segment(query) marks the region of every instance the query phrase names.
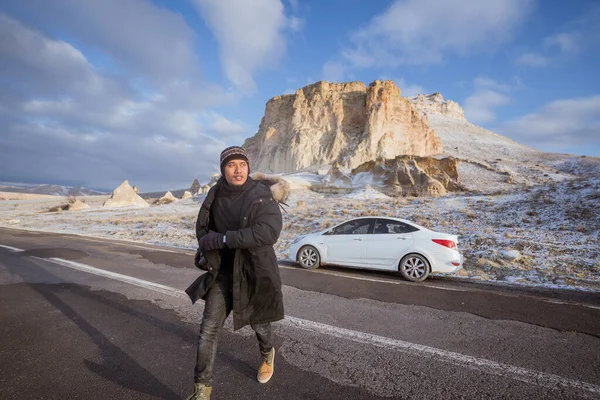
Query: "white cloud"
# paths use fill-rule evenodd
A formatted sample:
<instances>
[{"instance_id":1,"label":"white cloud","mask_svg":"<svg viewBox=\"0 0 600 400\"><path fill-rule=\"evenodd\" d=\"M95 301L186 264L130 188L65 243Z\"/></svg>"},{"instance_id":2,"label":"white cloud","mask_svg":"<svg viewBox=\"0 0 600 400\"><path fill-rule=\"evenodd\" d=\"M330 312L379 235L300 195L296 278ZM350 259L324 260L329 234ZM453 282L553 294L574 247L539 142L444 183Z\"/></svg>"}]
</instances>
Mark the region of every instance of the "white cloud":
<instances>
[{"instance_id":1,"label":"white cloud","mask_svg":"<svg viewBox=\"0 0 600 400\"><path fill-rule=\"evenodd\" d=\"M498 91L509 91L518 88L521 84L519 80L515 80L513 84L500 83L488 77L484 76L477 76L473 81L475 88L480 89L484 88L488 89L492 89Z\"/></svg>"},{"instance_id":2,"label":"white cloud","mask_svg":"<svg viewBox=\"0 0 600 400\"><path fill-rule=\"evenodd\" d=\"M285 51L286 45L283 31L288 28L297 30L301 28L301 20L286 17L284 7L280 0L231 0L227 1L217 0L192 0L195 5L217 39L220 46L221 60L228 78L235 86L244 92L249 93L255 91L255 83L253 79L254 72L262 68L271 67L278 63Z\"/></svg>"},{"instance_id":3,"label":"white cloud","mask_svg":"<svg viewBox=\"0 0 600 400\"><path fill-rule=\"evenodd\" d=\"M354 67L395 66L403 64L418 65L437 63L443 59L445 54L468 54L474 52L486 51L511 39L515 31L531 10L532 0L499 0L491 2L483 2L479 0L462 0L450 2L446 0L396 0L385 12L375 17L363 28L352 35L353 45L342 52L343 57Z\"/></svg>"},{"instance_id":4,"label":"white cloud","mask_svg":"<svg viewBox=\"0 0 600 400\"><path fill-rule=\"evenodd\" d=\"M0 94L0 146L3 154L0 158L0 170L4 179L32 181L69 182L103 188L114 186L127 177L136 182L145 182L144 190L186 187L195 176L207 181L218 163L218 152L229 143L230 135L240 132L239 124L207 110L212 100L221 105L228 97L217 88L197 80L183 80L163 75L143 75L144 71L138 77L149 76L155 85L144 85L143 90L136 88L136 81L112 74L95 67L79 48L62 40L56 40L5 15L0 14L0 64L6 84ZM178 71L169 67L163 71Z\"/></svg>"},{"instance_id":5,"label":"white cloud","mask_svg":"<svg viewBox=\"0 0 600 400\"><path fill-rule=\"evenodd\" d=\"M104 0L100 1L42 0L21 0L15 4L25 21L32 20L44 32L55 33L57 25L67 36L76 37L79 43L93 49L112 69L124 74L141 76L148 84L159 85L172 78L187 79L199 76L200 66L195 52L194 33L181 15L157 6L147 0Z\"/></svg>"},{"instance_id":6,"label":"white cloud","mask_svg":"<svg viewBox=\"0 0 600 400\"><path fill-rule=\"evenodd\" d=\"M559 48L561 52L568 53L575 53L579 52L580 48L580 44L582 40L581 34L577 32L565 32L549 37L544 40L544 44L548 47L553 47L555 46Z\"/></svg>"},{"instance_id":7,"label":"white cloud","mask_svg":"<svg viewBox=\"0 0 600 400\"><path fill-rule=\"evenodd\" d=\"M289 28L291 31L295 33L300 32L303 28L305 23L304 19L301 18L296 16L292 16L288 18L288 22Z\"/></svg>"},{"instance_id":8,"label":"white cloud","mask_svg":"<svg viewBox=\"0 0 600 400\"><path fill-rule=\"evenodd\" d=\"M494 108L508 104L510 101L509 97L491 90L478 90L464 101L464 109L467 119L471 122L478 124L490 122L496 119L496 115L492 108Z\"/></svg>"},{"instance_id":9,"label":"white cloud","mask_svg":"<svg viewBox=\"0 0 600 400\"><path fill-rule=\"evenodd\" d=\"M299 0L288 0L289 3L291 7L294 12L298 12L300 9L300 5Z\"/></svg>"},{"instance_id":10,"label":"white cloud","mask_svg":"<svg viewBox=\"0 0 600 400\"><path fill-rule=\"evenodd\" d=\"M97 76L82 53L66 42L58 40L48 40L36 32L26 28L23 24L0 13L0 54L2 58L2 68L3 74L23 83L22 91L30 92L34 91L39 95L43 96L61 89L65 89L78 92L95 92L107 88L109 82Z\"/></svg>"},{"instance_id":11,"label":"white cloud","mask_svg":"<svg viewBox=\"0 0 600 400\"><path fill-rule=\"evenodd\" d=\"M212 120L210 127L211 132L215 133L219 136L238 136L248 132L249 130L242 122L238 121L232 121L214 112L210 112L208 116L209 120Z\"/></svg>"},{"instance_id":12,"label":"white cloud","mask_svg":"<svg viewBox=\"0 0 600 400\"><path fill-rule=\"evenodd\" d=\"M424 89L421 85L409 84L402 78L395 78L393 80L400 89L402 97L411 97L415 96L419 94L424 94L428 92Z\"/></svg>"},{"instance_id":13,"label":"white cloud","mask_svg":"<svg viewBox=\"0 0 600 400\"><path fill-rule=\"evenodd\" d=\"M526 66L531 67L543 67L547 66L550 62L549 58L543 55L536 53L524 53L517 58L515 62L518 65Z\"/></svg>"},{"instance_id":14,"label":"white cloud","mask_svg":"<svg viewBox=\"0 0 600 400\"><path fill-rule=\"evenodd\" d=\"M600 26L598 23L600 16L600 5L596 4L591 4L579 18L564 23L559 32L545 38L542 42L541 49L536 52L531 52L523 54L515 61L517 65L533 67L543 67L555 62L573 60L575 55L581 53L585 50L593 50L600 42Z\"/></svg>"},{"instance_id":15,"label":"white cloud","mask_svg":"<svg viewBox=\"0 0 600 400\"><path fill-rule=\"evenodd\" d=\"M481 124L491 122L496 119L495 108L509 104L511 100L508 96L500 92L509 92L521 86L519 81L513 86L506 84L499 83L491 78L483 76L478 76L473 81L475 89L474 93L465 99L463 108L466 116L469 121L477 124Z\"/></svg>"},{"instance_id":16,"label":"white cloud","mask_svg":"<svg viewBox=\"0 0 600 400\"><path fill-rule=\"evenodd\" d=\"M579 145L600 145L600 95L571 99L556 100L546 105L536 112L524 116L506 123L502 129L504 133L515 139L543 150L550 151L557 151L557 149Z\"/></svg>"},{"instance_id":17,"label":"white cloud","mask_svg":"<svg viewBox=\"0 0 600 400\"><path fill-rule=\"evenodd\" d=\"M341 63L333 61L329 61L324 64L322 71L322 79L327 81L334 82L343 82L345 77L345 66Z\"/></svg>"}]
</instances>

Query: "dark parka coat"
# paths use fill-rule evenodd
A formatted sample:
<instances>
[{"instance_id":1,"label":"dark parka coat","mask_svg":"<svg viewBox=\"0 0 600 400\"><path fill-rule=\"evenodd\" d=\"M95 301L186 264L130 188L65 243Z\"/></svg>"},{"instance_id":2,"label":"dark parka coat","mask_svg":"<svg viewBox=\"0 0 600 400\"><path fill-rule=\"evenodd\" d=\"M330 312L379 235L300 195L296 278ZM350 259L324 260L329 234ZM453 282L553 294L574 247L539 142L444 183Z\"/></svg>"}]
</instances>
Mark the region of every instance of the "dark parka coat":
<instances>
[{"instance_id":1,"label":"dark parka coat","mask_svg":"<svg viewBox=\"0 0 600 400\"><path fill-rule=\"evenodd\" d=\"M226 246L235 250L233 274L233 318L235 331L249 324L256 324L276 321L284 318L283 302L278 264L273 246L278 239L282 228L282 216L278 202L284 202L289 192L288 183L280 178L254 174L255 183L249 190L241 213L240 230L226 232ZM194 281L186 291L193 303L204 297L216 280L221 265L221 255L219 249L203 253L207 263L205 268L207 272ZM196 227L196 235L198 240L209 232L213 226L210 217L210 209L216 194L225 179L221 178L209 192L199 211Z\"/></svg>"}]
</instances>

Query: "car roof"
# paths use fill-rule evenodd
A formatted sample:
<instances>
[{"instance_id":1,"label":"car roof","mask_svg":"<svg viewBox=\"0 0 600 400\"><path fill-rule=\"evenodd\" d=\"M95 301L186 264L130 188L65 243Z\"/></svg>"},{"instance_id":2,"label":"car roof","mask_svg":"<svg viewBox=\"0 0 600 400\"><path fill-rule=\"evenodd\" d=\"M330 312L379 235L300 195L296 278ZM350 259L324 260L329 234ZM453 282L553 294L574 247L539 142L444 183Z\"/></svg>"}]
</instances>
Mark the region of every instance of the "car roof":
<instances>
[{"instance_id":1,"label":"car roof","mask_svg":"<svg viewBox=\"0 0 600 400\"><path fill-rule=\"evenodd\" d=\"M415 222L404 219L394 217L384 216L364 216L360 217L357 217L348 219L341 222L334 226L338 226L347 222L355 220L368 219L386 219L390 220L404 223L420 228L420 229L429 230L429 229L415 223Z\"/></svg>"}]
</instances>

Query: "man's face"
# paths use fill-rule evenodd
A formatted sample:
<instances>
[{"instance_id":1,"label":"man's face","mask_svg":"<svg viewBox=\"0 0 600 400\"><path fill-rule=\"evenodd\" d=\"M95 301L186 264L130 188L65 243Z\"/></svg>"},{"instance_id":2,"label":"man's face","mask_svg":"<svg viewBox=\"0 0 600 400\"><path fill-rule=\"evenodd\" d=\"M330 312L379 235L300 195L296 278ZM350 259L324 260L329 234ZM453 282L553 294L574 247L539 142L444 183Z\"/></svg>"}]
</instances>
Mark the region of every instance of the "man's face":
<instances>
[{"instance_id":1,"label":"man's face","mask_svg":"<svg viewBox=\"0 0 600 400\"><path fill-rule=\"evenodd\" d=\"M248 163L243 160L237 160L235 159L230 161L225 165L224 170L224 176L228 184L236 186L243 185L246 181L248 177Z\"/></svg>"}]
</instances>

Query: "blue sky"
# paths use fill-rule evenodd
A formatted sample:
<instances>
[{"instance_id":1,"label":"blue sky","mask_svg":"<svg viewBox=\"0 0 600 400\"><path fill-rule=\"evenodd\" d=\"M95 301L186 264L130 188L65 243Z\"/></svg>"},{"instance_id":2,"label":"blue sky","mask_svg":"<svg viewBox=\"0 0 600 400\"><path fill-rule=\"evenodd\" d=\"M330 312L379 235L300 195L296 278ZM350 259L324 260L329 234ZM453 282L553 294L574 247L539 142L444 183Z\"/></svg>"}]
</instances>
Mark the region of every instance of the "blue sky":
<instances>
[{"instance_id":1,"label":"blue sky","mask_svg":"<svg viewBox=\"0 0 600 400\"><path fill-rule=\"evenodd\" d=\"M188 187L195 177L205 183L217 169L218 155L224 146L239 144L257 132L267 99L321 80L371 82L376 79L394 79L404 95L439 92L446 98L461 103L470 121L538 149L600 157L600 5L597 1L471 0L329 0L325 1L275 0L94 0L77 2L69 0L22 0L0 4L0 181L69 184L110 190L126 178L145 191Z\"/></svg>"}]
</instances>

